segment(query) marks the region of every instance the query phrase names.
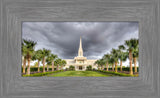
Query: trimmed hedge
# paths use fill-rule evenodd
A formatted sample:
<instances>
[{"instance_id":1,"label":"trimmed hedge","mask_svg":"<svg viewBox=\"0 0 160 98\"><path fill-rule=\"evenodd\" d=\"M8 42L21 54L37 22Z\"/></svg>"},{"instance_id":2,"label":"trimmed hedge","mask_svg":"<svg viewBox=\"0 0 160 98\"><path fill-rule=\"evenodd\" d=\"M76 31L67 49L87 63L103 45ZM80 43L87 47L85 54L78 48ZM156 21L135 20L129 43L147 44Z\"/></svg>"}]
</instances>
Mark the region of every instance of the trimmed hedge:
<instances>
[{"instance_id":1,"label":"trimmed hedge","mask_svg":"<svg viewBox=\"0 0 160 98\"><path fill-rule=\"evenodd\" d=\"M126 67L121 69L124 71L129 71L131 69L128 67ZM137 72L139 72L139 67L137 67ZM120 71L120 67L116 68L119 70L117 71ZM109 68L109 70L112 70L112 68ZM134 73L134 67L132 68L133 70ZM106 70L106 68L103 69Z\"/></svg>"},{"instance_id":2,"label":"trimmed hedge","mask_svg":"<svg viewBox=\"0 0 160 98\"><path fill-rule=\"evenodd\" d=\"M62 72L64 70L60 70L51 72L40 73L36 73L28 75L21 75L24 77L39 77L43 76L54 73Z\"/></svg>"},{"instance_id":3,"label":"trimmed hedge","mask_svg":"<svg viewBox=\"0 0 160 98\"><path fill-rule=\"evenodd\" d=\"M31 67L30 70L30 72L34 72L38 71L38 67ZM40 71L43 71L43 67L40 67ZM52 71L52 68L49 68L49 71ZM27 73L27 68L25 70ZM22 70L20 71L23 71L23 67ZM47 70L47 68L44 69ZM56 70L56 68L53 69Z\"/></svg>"},{"instance_id":4,"label":"trimmed hedge","mask_svg":"<svg viewBox=\"0 0 160 98\"><path fill-rule=\"evenodd\" d=\"M108 74L112 74L117 76L121 76L130 77L135 76L133 75L122 73L114 72L101 70L96 70L99 72L105 73Z\"/></svg>"}]
</instances>

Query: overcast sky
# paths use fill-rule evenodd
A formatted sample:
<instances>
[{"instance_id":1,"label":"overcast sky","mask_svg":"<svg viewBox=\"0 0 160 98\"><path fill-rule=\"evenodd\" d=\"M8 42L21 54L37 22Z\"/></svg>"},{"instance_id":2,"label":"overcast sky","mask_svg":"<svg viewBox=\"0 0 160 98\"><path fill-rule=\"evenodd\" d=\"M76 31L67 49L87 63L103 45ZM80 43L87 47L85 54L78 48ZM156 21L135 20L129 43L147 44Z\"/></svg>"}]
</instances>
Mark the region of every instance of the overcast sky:
<instances>
[{"instance_id":1,"label":"overcast sky","mask_svg":"<svg viewBox=\"0 0 160 98\"><path fill-rule=\"evenodd\" d=\"M35 48L35 50L40 49L47 48L45 49L50 49L53 54L57 54L60 58L65 59L72 59L76 56L78 55L78 51L79 45L80 36L82 36L82 44L84 57L85 56L89 59L98 59L108 52L113 48L117 48L119 45L124 44L124 41L133 38L138 38L138 22L23 22L22 27L22 38L25 39L29 39L37 42L37 44Z\"/></svg>"}]
</instances>

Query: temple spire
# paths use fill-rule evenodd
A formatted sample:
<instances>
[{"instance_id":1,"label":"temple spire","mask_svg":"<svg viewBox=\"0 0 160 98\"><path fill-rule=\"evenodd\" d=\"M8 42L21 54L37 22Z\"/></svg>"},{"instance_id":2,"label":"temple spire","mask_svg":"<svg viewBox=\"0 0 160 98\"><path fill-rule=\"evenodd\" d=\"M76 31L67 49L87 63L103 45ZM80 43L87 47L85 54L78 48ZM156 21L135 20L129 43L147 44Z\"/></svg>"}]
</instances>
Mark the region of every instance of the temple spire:
<instances>
[{"instance_id":1,"label":"temple spire","mask_svg":"<svg viewBox=\"0 0 160 98\"><path fill-rule=\"evenodd\" d=\"M83 56L83 51L82 46L81 35L80 37L80 41L79 45L78 56Z\"/></svg>"}]
</instances>

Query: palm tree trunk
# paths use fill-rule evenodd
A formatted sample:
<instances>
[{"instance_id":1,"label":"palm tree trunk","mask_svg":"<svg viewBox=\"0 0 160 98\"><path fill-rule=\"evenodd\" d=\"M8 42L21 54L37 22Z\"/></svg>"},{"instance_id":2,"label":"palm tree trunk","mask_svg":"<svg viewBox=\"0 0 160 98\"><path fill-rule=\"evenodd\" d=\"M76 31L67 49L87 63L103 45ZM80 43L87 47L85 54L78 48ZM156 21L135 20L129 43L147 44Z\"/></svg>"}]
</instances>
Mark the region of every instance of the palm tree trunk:
<instances>
[{"instance_id":1,"label":"palm tree trunk","mask_svg":"<svg viewBox=\"0 0 160 98\"><path fill-rule=\"evenodd\" d=\"M114 71L114 64L112 64L112 71Z\"/></svg>"},{"instance_id":2,"label":"palm tree trunk","mask_svg":"<svg viewBox=\"0 0 160 98\"><path fill-rule=\"evenodd\" d=\"M137 72L137 68L136 64L137 62L136 57L132 59L134 59L134 64L135 72Z\"/></svg>"},{"instance_id":3,"label":"palm tree trunk","mask_svg":"<svg viewBox=\"0 0 160 98\"><path fill-rule=\"evenodd\" d=\"M115 62L115 72L117 72L117 62Z\"/></svg>"},{"instance_id":4,"label":"palm tree trunk","mask_svg":"<svg viewBox=\"0 0 160 98\"><path fill-rule=\"evenodd\" d=\"M61 67L61 70L63 70L63 64Z\"/></svg>"},{"instance_id":5,"label":"palm tree trunk","mask_svg":"<svg viewBox=\"0 0 160 98\"><path fill-rule=\"evenodd\" d=\"M49 71L49 67L47 63L47 71Z\"/></svg>"},{"instance_id":6,"label":"palm tree trunk","mask_svg":"<svg viewBox=\"0 0 160 98\"><path fill-rule=\"evenodd\" d=\"M38 72L40 72L39 63L40 61L38 59Z\"/></svg>"},{"instance_id":7,"label":"palm tree trunk","mask_svg":"<svg viewBox=\"0 0 160 98\"><path fill-rule=\"evenodd\" d=\"M130 64L130 75L133 75L132 64L132 51L130 49L129 54L129 58L130 62L129 60Z\"/></svg>"},{"instance_id":8,"label":"palm tree trunk","mask_svg":"<svg viewBox=\"0 0 160 98\"><path fill-rule=\"evenodd\" d=\"M30 62L31 58L29 56L28 61L28 66L27 71L27 75L30 75Z\"/></svg>"},{"instance_id":9,"label":"palm tree trunk","mask_svg":"<svg viewBox=\"0 0 160 98\"><path fill-rule=\"evenodd\" d=\"M106 71L108 71L108 61L106 64Z\"/></svg>"},{"instance_id":10,"label":"palm tree trunk","mask_svg":"<svg viewBox=\"0 0 160 98\"><path fill-rule=\"evenodd\" d=\"M57 70L59 70L59 63L57 66Z\"/></svg>"},{"instance_id":11,"label":"palm tree trunk","mask_svg":"<svg viewBox=\"0 0 160 98\"><path fill-rule=\"evenodd\" d=\"M120 62L120 70L122 73L122 59Z\"/></svg>"},{"instance_id":12,"label":"palm tree trunk","mask_svg":"<svg viewBox=\"0 0 160 98\"><path fill-rule=\"evenodd\" d=\"M52 63L52 71L54 71L54 60Z\"/></svg>"},{"instance_id":13,"label":"palm tree trunk","mask_svg":"<svg viewBox=\"0 0 160 98\"><path fill-rule=\"evenodd\" d=\"M43 74L45 71L45 56L43 59Z\"/></svg>"},{"instance_id":14,"label":"palm tree trunk","mask_svg":"<svg viewBox=\"0 0 160 98\"><path fill-rule=\"evenodd\" d=\"M107 70L107 64L105 66L106 68L106 72Z\"/></svg>"},{"instance_id":15,"label":"palm tree trunk","mask_svg":"<svg viewBox=\"0 0 160 98\"><path fill-rule=\"evenodd\" d=\"M23 74L25 74L26 62L26 58L24 56L23 67Z\"/></svg>"}]
</instances>

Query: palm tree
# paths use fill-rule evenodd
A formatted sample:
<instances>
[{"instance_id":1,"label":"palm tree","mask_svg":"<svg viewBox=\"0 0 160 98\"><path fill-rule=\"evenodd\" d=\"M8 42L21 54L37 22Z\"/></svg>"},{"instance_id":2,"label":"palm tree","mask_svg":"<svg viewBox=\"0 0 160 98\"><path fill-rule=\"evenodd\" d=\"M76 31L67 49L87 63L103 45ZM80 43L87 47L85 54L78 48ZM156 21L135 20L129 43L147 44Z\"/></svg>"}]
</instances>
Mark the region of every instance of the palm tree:
<instances>
[{"instance_id":1,"label":"palm tree","mask_svg":"<svg viewBox=\"0 0 160 98\"><path fill-rule=\"evenodd\" d=\"M54 60L59 56L52 54L51 54L47 57L46 62L47 60L47 72L48 70L48 65L52 65L52 71L54 71Z\"/></svg>"},{"instance_id":2,"label":"palm tree","mask_svg":"<svg viewBox=\"0 0 160 98\"><path fill-rule=\"evenodd\" d=\"M40 67L39 66L40 62L42 59L42 50L37 50L36 52L35 50L34 56L33 54L32 60L38 60L38 72L40 72Z\"/></svg>"},{"instance_id":3,"label":"palm tree","mask_svg":"<svg viewBox=\"0 0 160 98\"><path fill-rule=\"evenodd\" d=\"M100 60L98 60L94 63L98 65L98 70L100 70L99 66L100 68Z\"/></svg>"},{"instance_id":4,"label":"palm tree","mask_svg":"<svg viewBox=\"0 0 160 98\"><path fill-rule=\"evenodd\" d=\"M105 65L105 60L104 59L100 59L100 62L101 70L103 70L103 66Z\"/></svg>"},{"instance_id":5,"label":"palm tree","mask_svg":"<svg viewBox=\"0 0 160 98\"><path fill-rule=\"evenodd\" d=\"M118 56L119 58L119 50L113 49L112 49L111 53L112 53L115 64L115 72L117 72L118 58L119 60Z\"/></svg>"},{"instance_id":6,"label":"palm tree","mask_svg":"<svg viewBox=\"0 0 160 98\"><path fill-rule=\"evenodd\" d=\"M133 56L134 68L135 70L133 71L137 72L137 64L136 66L137 62L137 59L139 55L138 48L136 50L135 48L133 52Z\"/></svg>"},{"instance_id":7,"label":"palm tree","mask_svg":"<svg viewBox=\"0 0 160 98\"><path fill-rule=\"evenodd\" d=\"M59 58L55 60L55 65L57 66L56 70L59 70L59 66L61 65L61 61L63 61Z\"/></svg>"},{"instance_id":8,"label":"palm tree","mask_svg":"<svg viewBox=\"0 0 160 98\"><path fill-rule=\"evenodd\" d=\"M23 59L23 74L27 73L25 72L26 66L26 59L27 61L26 56L24 56Z\"/></svg>"},{"instance_id":9,"label":"palm tree","mask_svg":"<svg viewBox=\"0 0 160 98\"><path fill-rule=\"evenodd\" d=\"M129 53L129 58L130 70L130 74L133 75L132 64L133 54L132 56L133 50L138 46L137 43L138 45L138 40L136 39L132 39L130 40L126 40L125 43L125 45L129 48L127 49Z\"/></svg>"},{"instance_id":10,"label":"palm tree","mask_svg":"<svg viewBox=\"0 0 160 98\"><path fill-rule=\"evenodd\" d=\"M49 55L51 51L44 48L43 49L41 52L42 56L43 69L43 74L45 71L45 65L46 57L49 56Z\"/></svg>"},{"instance_id":11,"label":"palm tree","mask_svg":"<svg viewBox=\"0 0 160 98\"><path fill-rule=\"evenodd\" d=\"M106 65L106 71L108 71L108 67L109 65L108 62L109 64L109 59L111 55L109 54L105 54L103 57L104 61L105 59Z\"/></svg>"},{"instance_id":12,"label":"palm tree","mask_svg":"<svg viewBox=\"0 0 160 98\"><path fill-rule=\"evenodd\" d=\"M52 71L54 71L54 61L57 57L58 59L58 57L59 56L52 54L51 54L50 58L51 56L52 66Z\"/></svg>"},{"instance_id":13,"label":"palm tree","mask_svg":"<svg viewBox=\"0 0 160 98\"><path fill-rule=\"evenodd\" d=\"M125 51L125 49L124 45L120 45L119 48L119 53L120 65L120 71L122 71L122 62L125 57L126 57L123 51L124 49Z\"/></svg>"},{"instance_id":14,"label":"palm tree","mask_svg":"<svg viewBox=\"0 0 160 98\"><path fill-rule=\"evenodd\" d=\"M122 62L123 62L125 62L127 60L128 56L129 53L127 52L123 52L121 55L121 59L120 57L121 61L122 61L120 65L121 67L121 71L123 71L122 68Z\"/></svg>"},{"instance_id":15,"label":"palm tree","mask_svg":"<svg viewBox=\"0 0 160 98\"><path fill-rule=\"evenodd\" d=\"M63 66L64 66L68 63L64 60L62 60L61 63L61 70L63 70Z\"/></svg>"},{"instance_id":16,"label":"palm tree","mask_svg":"<svg viewBox=\"0 0 160 98\"><path fill-rule=\"evenodd\" d=\"M49 65L53 64L52 63L52 61L50 56L51 55L47 56L46 60L47 64L47 71L49 71Z\"/></svg>"},{"instance_id":17,"label":"palm tree","mask_svg":"<svg viewBox=\"0 0 160 98\"><path fill-rule=\"evenodd\" d=\"M28 62L27 75L30 75L30 65L31 57L33 56L34 48L37 43L33 41L29 40L24 40L26 39L23 40L25 47L26 45L26 58Z\"/></svg>"},{"instance_id":18,"label":"palm tree","mask_svg":"<svg viewBox=\"0 0 160 98\"><path fill-rule=\"evenodd\" d=\"M114 71L114 59L112 55L110 55L110 58L108 60L109 65L113 66L112 67L112 71Z\"/></svg>"},{"instance_id":19,"label":"palm tree","mask_svg":"<svg viewBox=\"0 0 160 98\"><path fill-rule=\"evenodd\" d=\"M26 61L27 57L26 59L27 51L26 44L25 46L23 41L22 43L22 56L23 68L23 74L25 74L26 65Z\"/></svg>"}]
</instances>

